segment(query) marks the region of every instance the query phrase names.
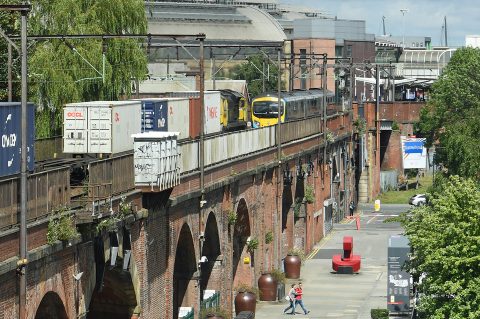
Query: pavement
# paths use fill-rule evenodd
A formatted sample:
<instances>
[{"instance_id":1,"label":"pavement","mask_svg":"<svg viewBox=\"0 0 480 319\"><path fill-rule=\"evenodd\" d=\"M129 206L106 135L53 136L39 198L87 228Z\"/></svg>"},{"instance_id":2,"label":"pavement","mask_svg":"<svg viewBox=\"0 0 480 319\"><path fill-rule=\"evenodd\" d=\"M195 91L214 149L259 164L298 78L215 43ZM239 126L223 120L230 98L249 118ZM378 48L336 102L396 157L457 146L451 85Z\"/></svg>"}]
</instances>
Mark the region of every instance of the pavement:
<instances>
[{"instance_id":1,"label":"pavement","mask_svg":"<svg viewBox=\"0 0 480 319\"><path fill-rule=\"evenodd\" d=\"M410 209L410 205L382 205L380 212L373 212L373 205L364 205L358 207L357 213L360 218L360 229L357 230L355 220L346 220L334 225L333 229L321 242L317 244L301 269L301 280L287 280L286 289L293 283L301 281L303 285L303 298L305 306L311 312L305 316L299 306L296 310L296 315L283 314L283 310L288 306L288 302L284 300L280 302L261 302L257 303L255 318L260 319L292 318L303 319L343 318L348 319L370 319L370 309L375 308L386 308L387 290L387 252L389 235L402 234L402 227L397 223L383 223L385 219L395 216ZM332 255L340 253L342 249L343 236L353 236L353 253L361 255L361 268L359 274L347 275L340 275L333 272L331 260Z\"/></svg>"}]
</instances>

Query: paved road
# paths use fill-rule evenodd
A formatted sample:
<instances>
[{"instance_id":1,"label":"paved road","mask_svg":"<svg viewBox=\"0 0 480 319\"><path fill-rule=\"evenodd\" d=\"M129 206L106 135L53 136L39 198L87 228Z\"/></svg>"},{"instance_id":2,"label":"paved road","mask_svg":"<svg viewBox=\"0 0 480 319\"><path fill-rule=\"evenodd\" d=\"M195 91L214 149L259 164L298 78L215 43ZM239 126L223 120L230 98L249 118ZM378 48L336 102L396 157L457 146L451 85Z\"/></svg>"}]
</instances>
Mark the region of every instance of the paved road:
<instances>
[{"instance_id":1,"label":"paved road","mask_svg":"<svg viewBox=\"0 0 480 319\"><path fill-rule=\"evenodd\" d=\"M361 222L360 230L356 230L356 223L352 220L347 220L335 225L333 231L317 245L315 252L302 268L302 280L304 288L304 304L311 312L307 315L303 315L302 309L297 309L297 316L283 314L283 310L287 305L286 301L277 303L269 302L260 302L257 306L256 319L277 318L307 318L311 319L330 318L361 319L370 319L370 308L386 308L387 264L387 258L388 236L402 233L400 225L396 223L383 223L383 220L389 217L396 216L401 212L410 209L410 205L382 205L382 211L377 213L373 212L373 206L359 206L359 213ZM352 235L354 239L354 254L360 254L362 258L362 267L359 274L351 275L338 275L331 272L331 255L341 252L343 236Z\"/></svg>"}]
</instances>

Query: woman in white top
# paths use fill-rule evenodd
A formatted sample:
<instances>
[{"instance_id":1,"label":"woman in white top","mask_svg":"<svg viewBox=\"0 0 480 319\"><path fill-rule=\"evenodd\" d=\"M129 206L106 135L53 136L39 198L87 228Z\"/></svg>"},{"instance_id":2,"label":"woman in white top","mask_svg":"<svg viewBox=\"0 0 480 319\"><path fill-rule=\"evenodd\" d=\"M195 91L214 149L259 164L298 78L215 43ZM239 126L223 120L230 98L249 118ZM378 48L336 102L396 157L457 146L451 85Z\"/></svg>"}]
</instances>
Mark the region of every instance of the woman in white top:
<instances>
[{"instance_id":1,"label":"woman in white top","mask_svg":"<svg viewBox=\"0 0 480 319\"><path fill-rule=\"evenodd\" d=\"M285 313L290 309L292 309L292 312L289 314L295 314L295 299L296 295L295 291L296 285L294 284L292 284L288 294L289 299L290 303L289 307L286 308L283 313Z\"/></svg>"}]
</instances>

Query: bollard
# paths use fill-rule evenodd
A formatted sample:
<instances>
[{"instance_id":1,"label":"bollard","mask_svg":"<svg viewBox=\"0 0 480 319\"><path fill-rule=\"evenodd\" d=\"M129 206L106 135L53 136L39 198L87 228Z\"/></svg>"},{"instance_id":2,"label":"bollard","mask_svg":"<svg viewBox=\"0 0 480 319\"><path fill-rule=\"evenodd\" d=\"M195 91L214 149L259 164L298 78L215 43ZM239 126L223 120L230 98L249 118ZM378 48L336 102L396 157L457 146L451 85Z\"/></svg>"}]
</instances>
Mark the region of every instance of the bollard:
<instances>
[{"instance_id":1,"label":"bollard","mask_svg":"<svg viewBox=\"0 0 480 319\"><path fill-rule=\"evenodd\" d=\"M358 214L356 217L356 226L357 230L360 230L360 217Z\"/></svg>"},{"instance_id":2,"label":"bollard","mask_svg":"<svg viewBox=\"0 0 480 319\"><path fill-rule=\"evenodd\" d=\"M379 199L378 199L376 200L375 200L374 204L374 208L375 212L379 212L380 211L381 203Z\"/></svg>"}]
</instances>

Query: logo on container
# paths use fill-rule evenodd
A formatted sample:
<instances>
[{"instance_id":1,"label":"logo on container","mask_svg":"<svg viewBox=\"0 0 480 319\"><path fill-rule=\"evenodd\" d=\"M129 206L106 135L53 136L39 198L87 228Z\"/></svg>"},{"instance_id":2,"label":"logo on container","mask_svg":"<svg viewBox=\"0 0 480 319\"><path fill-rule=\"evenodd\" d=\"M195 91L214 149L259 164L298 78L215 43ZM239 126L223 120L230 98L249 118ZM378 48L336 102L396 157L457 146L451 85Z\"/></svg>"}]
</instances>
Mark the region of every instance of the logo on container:
<instances>
[{"instance_id":1,"label":"logo on container","mask_svg":"<svg viewBox=\"0 0 480 319\"><path fill-rule=\"evenodd\" d=\"M83 118L83 114L82 112L74 111L70 111L72 112L67 112L67 118Z\"/></svg>"},{"instance_id":2,"label":"logo on container","mask_svg":"<svg viewBox=\"0 0 480 319\"><path fill-rule=\"evenodd\" d=\"M1 142L2 148L13 147L15 147L17 138L16 135L17 134L3 134L1 138Z\"/></svg>"},{"instance_id":3,"label":"logo on container","mask_svg":"<svg viewBox=\"0 0 480 319\"><path fill-rule=\"evenodd\" d=\"M207 105L207 113L209 118L214 119L218 118L218 111L216 107L208 107Z\"/></svg>"}]
</instances>

